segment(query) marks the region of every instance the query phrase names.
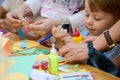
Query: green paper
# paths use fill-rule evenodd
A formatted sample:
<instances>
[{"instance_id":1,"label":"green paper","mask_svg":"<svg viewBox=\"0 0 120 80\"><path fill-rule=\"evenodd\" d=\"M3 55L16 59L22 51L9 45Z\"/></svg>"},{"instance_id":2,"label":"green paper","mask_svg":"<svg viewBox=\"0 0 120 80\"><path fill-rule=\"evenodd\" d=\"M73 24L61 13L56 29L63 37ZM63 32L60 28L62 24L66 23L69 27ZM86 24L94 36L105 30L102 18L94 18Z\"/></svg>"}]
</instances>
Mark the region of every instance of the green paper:
<instances>
[{"instance_id":1,"label":"green paper","mask_svg":"<svg viewBox=\"0 0 120 80\"><path fill-rule=\"evenodd\" d=\"M8 59L13 60L17 61L16 62L8 71L8 75L10 73L18 72L21 73L25 75L29 78L30 78L30 74L32 70L32 67L35 61L36 55L29 55L31 56L26 56L12 57Z\"/></svg>"},{"instance_id":2,"label":"green paper","mask_svg":"<svg viewBox=\"0 0 120 80\"><path fill-rule=\"evenodd\" d=\"M37 54L37 55L41 53L46 55L49 54L49 51L45 49L40 49L36 51L35 54Z\"/></svg>"},{"instance_id":3,"label":"green paper","mask_svg":"<svg viewBox=\"0 0 120 80\"><path fill-rule=\"evenodd\" d=\"M37 49L35 48L30 48L30 49L19 51L18 54L28 54L32 53Z\"/></svg>"}]
</instances>

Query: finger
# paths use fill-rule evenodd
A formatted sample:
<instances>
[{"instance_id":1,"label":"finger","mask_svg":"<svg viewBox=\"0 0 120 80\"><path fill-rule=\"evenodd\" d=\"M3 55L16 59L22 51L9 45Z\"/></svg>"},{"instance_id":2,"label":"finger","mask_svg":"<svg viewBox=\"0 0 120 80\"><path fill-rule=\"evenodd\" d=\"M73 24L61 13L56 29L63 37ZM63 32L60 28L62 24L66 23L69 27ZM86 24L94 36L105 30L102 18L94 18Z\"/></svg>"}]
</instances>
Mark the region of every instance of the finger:
<instances>
[{"instance_id":1,"label":"finger","mask_svg":"<svg viewBox=\"0 0 120 80\"><path fill-rule=\"evenodd\" d=\"M13 16L9 16L7 19L8 22L13 23L18 23L19 19L15 19Z\"/></svg>"},{"instance_id":2,"label":"finger","mask_svg":"<svg viewBox=\"0 0 120 80\"><path fill-rule=\"evenodd\" d=\"M35 21L27 17L24 18L28 21L27 22L31 24L31 23L35 23L33 22Z\"/></svg>"},{"instance_id":3,"label":"finger","mask_svg":"<svg viewBox=\"0 0 120 80\"><path fill-rule=\"evenodd\" d=\"M73 42L72 37L70 36L66 36L61 40L65 43L68 43Z\"/></svg>"},{"instance_id":4,"label":"finger","mask_svg":"<svg viewBox=\"0 0 120 80\"><path fill-rule=\"evenodd\" d=\"M89 36L86 37L85 36L82 42L87 43L93 41L93 39Z\"/></svg>"},{"instance_id":5,"label":"finger","mask_svg":"<svg viewBox=\"0 0 120 80\"><path fill-rule=\"evenodd\" d=\"M67 62L71 62L78 61L84 61L82 60L86 58L81 58L82 56L77 55L73 55L71 56L70 56L66 58Z\"/></svg>"},{"instance_id":6,"label":"finger","mask_svg":"<svg viewBox=\"0 0 120 80\"><path fill-rule=\"evenodd\" d=\"M90 36L83 36L83 39L85 39L89 37Z\"/></svg>"},{"instance_id":7,"label":"finger","mask_svg":"<svg viewBox=\"0 0 120 80\"><path fill-rule=\"evenodd\" d=\"M36 31L43 30L44 28L40 25L42 24L37 25L39 24L35 25L37 24L30 24L29 27L29 29Z\"/></svg>"},{"instance_id":8,"label":"finger","mask_svg":"<svg viewBox=\"0 0 120 80\"><path fill-rule=\"evenodd\" d=\"M34 32L42 37L43 37L47 36L46 32L36 31L34 31Z\"/></svg>"},{"instance_id":9,"label":"finger","mask_svg":"<svg viewBox=\"0 0 120 80\"><path fill-rule=\"evenodd\" d=\"M31 23L35 25L41 24L45 21L42 20L37 20L39 21L35 21L34 23Z\"/></svg>"},{"instance_id":10,"label":"finger","mask_svg":"<svg viewBox=\"0 0 120 80\"><path fill-rule=\"evenodd\" d=\"M16 16L17 19L22 20L24 18L23 15L19 14L20 15Z\"/></svg>"},{"instance_id":11,"label":"finger","mask_svg":"<svg viewBox=\"0 0 120 80\"><path fill-rule=\"evenodd\" d=\"M56 33L56 27L53 26L52 33L54 36Z\"/></svg>"},{"instance_id":12,"label":"finger","mask_svg":"<svg viewBox=\"0 0 120 80\"><path fill-rule=\"evenodd\" d=\"M59 33L61 29L61 26L58 26L56 29L56 33Z\"/></svg>"},{"instance_id":13,"label":"finger","mask_svg":"<svg viewBox=\"0 0 120 80\"><path fill-rule=\"evenodd\" d=\"M74 55L71 51L69 53L65 54L65 56L63 57L67 58Z\"/></svg>"},{"instance_id":14,"label":"finger","mask_svg":"<svg viewBox=\"0 0 120 80\"><path fill-rule=\"evenodd\" d=\"M64 55L68 53L70 51L68 47L67 46L63 46L60 50L59 48L58 55L59 55L63 57L64 57Z\"/></svg>"},{"instance_id":15,"label":"finger","mask_svg":"<svg viewBox=\"0 0 120 80\"><path fill-rule=\"evenodd\" d=\"M66 58L67 63L68 62L72 62L77 60L75 60L76 58L76 56L74 55L72 56L70 56Z\"/></svg>"}]
</instances>

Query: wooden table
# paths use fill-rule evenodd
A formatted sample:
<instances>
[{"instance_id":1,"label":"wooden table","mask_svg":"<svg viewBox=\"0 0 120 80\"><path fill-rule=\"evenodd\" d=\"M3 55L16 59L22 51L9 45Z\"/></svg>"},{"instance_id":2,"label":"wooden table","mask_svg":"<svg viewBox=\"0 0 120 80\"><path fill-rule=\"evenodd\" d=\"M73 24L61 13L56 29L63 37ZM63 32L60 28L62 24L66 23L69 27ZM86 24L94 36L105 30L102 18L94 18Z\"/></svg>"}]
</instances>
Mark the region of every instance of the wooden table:
<instances>
[{"instance_id":1,"label":"wooden table","mask_svg":"<svg viewBox=\"0 0 120 80\"><path fill-rule=\"evenodd\" d=\"M86 69L88 71L92 72L93 76L94 76L95 80L120 80L120 78L117 77L103 71L98 69L86 64L80 64L80 67L78 68L82 69ZM12 43L15 41L19 41L20 39L17 35L13 34L13 35L9 37ZM40 45L41 48L50 49L44 46Z\"/></svg>"}]
</instances>

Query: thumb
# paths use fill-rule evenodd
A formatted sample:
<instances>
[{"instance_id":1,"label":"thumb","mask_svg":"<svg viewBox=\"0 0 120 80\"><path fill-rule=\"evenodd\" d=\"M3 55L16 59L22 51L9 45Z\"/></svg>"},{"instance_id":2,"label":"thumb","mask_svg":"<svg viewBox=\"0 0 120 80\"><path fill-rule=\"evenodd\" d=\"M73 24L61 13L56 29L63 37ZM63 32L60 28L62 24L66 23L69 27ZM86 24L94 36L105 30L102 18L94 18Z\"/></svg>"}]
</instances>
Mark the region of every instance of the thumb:
<instances>
[{"instance_id":1,"label":"thumb","mask_svg":"<svg viewBox=\"0 0 120 80\"><path fill-rule=\"evenodd\" d=\"M34 23L31 24L39 25L43 23L45 21L41 20L37 20L39 21L35 21Z\"/></svg>"},{"instance_id":2,"label":"thumb","mask_svg":"<svg viewBox=\"0 0 120 80\"><path fill-rule=\"evenodd\" d=\"M31 19L27 17L25 17L25 18L29 24L34 23L34 20Z\"/></svg>"},{"instance_id":3,"label":"thumb","mask_svg":"<svg viewBox=\"0 0 120 80\"><path fill-rule=\"evenodd\" d=\"M21 20L24 18L23 15L19 15L18 18Z\"/></svg>"}]
</instances>

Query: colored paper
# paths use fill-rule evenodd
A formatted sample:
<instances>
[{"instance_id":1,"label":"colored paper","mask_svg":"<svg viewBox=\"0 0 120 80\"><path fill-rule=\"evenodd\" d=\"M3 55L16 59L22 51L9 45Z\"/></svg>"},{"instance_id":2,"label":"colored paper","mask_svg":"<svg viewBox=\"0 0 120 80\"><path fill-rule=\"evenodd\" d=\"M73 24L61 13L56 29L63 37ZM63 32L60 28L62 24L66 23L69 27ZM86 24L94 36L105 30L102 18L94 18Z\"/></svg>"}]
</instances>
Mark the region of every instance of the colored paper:
<instances>
[{"instance_id":1,"label":"colored paper","mask_svg":"<svg viewBox=\"0 0 120 80\"><path fill-rule=\"evenodd\" d=\"M27 54L25 55L30 54L31 54L35 52L36 50L36 48L30 48L30 49L19 51L18 54Z\"/></svg>"},{"instance_id":2,"label":"colored paper","mask_svg":"<svg viewBox=\"0 0 120 80\"><path fill-rule=\"evenodd\" d=\"M9 55L7 56L11 55L11 43L9 39L4 37L0 37L0 54L2 55ZM4 54L2 54L2 53L3 53Z\"/></svg>"},{"instance_id":3,"label":"colored paper","mask_svg":"<svg viewBox=\"0 0 120 80\"><path fill-rule=\"evenodd\" d=\"M21 40L23 41L19 41L13 44L12 50L16 51L23 50L30 48L36 47L40 45L39 44L37 41L27 40ZM21 43L25 42L26 41L27 41L26 46L26 48L25 49L21 48Z\"/></svg>"},{"instance_id":4,"label":"colored paper","mask_svg":"<svg viewBox=\"0 0 120 80\"><path fill-rule=\"evenodd\" d=\"M23 74L29 78L30 76L31 70L32 72L32 67L35 61L36 56L35 55L31 55L29 56L23 56L8 58L11 60L15 60L16 62L11 68L10 70L9 68L8 74L15 73L19 73Z\"/></svg>"}]
</instances>

